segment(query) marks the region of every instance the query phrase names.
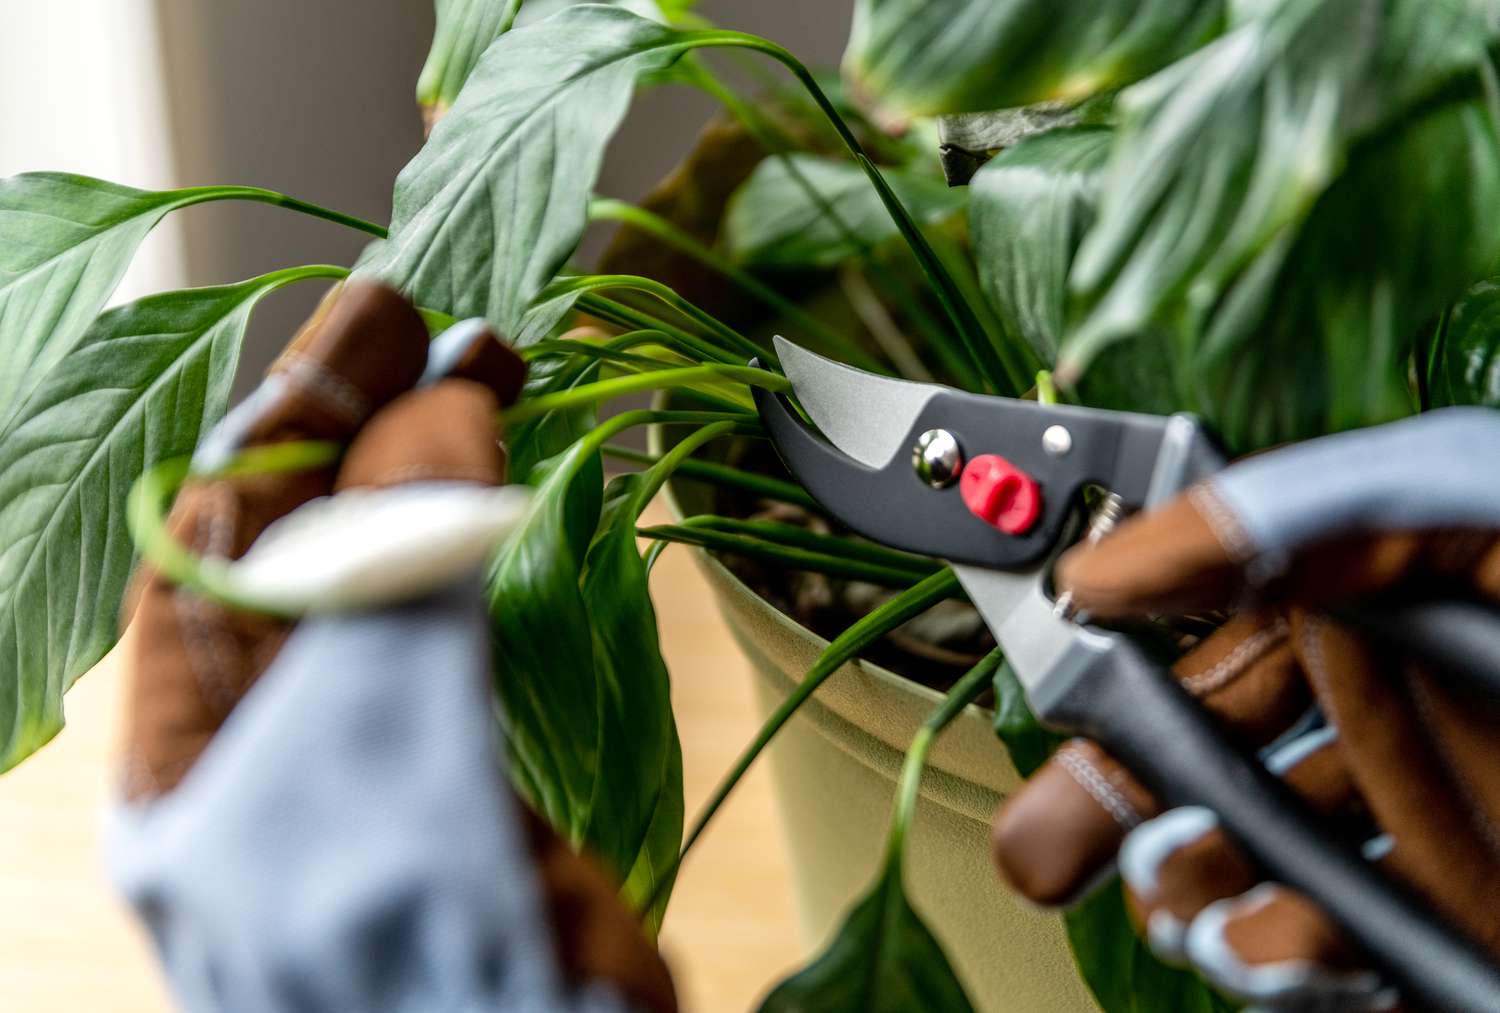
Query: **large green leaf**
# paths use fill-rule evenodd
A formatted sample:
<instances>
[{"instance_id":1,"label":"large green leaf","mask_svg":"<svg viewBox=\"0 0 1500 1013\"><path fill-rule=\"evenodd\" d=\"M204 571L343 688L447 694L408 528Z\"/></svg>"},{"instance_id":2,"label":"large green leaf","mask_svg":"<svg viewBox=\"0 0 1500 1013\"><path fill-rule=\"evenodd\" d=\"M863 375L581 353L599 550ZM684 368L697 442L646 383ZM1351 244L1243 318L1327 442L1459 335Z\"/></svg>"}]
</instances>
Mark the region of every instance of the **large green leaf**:
<instances>
[{"instance_id":1,"label":"large green leaf","mask_svg":"<svg viewBox=\"0 0 1500 1013\"><path fill-rule=\"evenodd\" d=\"M1471 287L1453 307L1437 331L1427 363L1418 365L1428 370L1426 378L1430 406L1477 405L1500 408L1500 280L1489 278Z\"/></svg>"},{"instance_id":2,"label":"large green leaf","mask_svg":"<svg viewBox=\"0 0 1500 1013\"><path fill-rule=\"evenodd\" d=\"M756 266L789 269L832 266L900 233L863 170L852 162L814 155L800 154L763 160L730 202L724 225L726 242L734 258ZM936 222L962 209L968 197L964 190L948 188L942 180L902 170L884 170L884 176L917 222Z\"/></svg>"},{"instance_id":3,"label":"large green leaf","mask_svg":"<svg viewBox=\"0 0 1500 1013\"><path fill-rule=\"evenodd\" d=\"M1043 363L1053 366L1065 331L1069 274L1080 242L1095 219L1102 172L1111 147L1112 132L1102 127L1069 127L1033 136L1002 152L978 171L972 180L969 218L981 288L1010 332L1022 336ZM1074 392L1081 402L1098 407L1168 413L1194 406L1177 378L1183 370L1160 335L1152 334L1108 351L1093 363Z\"/></svg>"},{"instance_id":4,"label":"large green leaf","mask_svg":"<svg viewBox=\"0 0 1500 1013\"><path fill-rule=\"evenodd\" d=\"M31 173L0 180L0 425L11 416L27 392L76 343L114 291L138 246L155 224L172 209L233 194L233 188L203 188L152 193L82 176L57 173Z\"/></svg>"},{"instance_id":5,"label":"large green leaf","mask_svg":"<svg viewBox=\"0 0 1500 1013\"><path fill-rule=\"evenodd\" d=\"M1400 128L1415 106L1458 81L1471 80L1495 39L1496 17L1491 0L1348 0L1338 3L1276 0L1246 7L1246 21L1206 47L1122 94L1117 104L1122 126L1104 181L1097 220L1079 251L1070 280L1080 308L1063 355L1079 368L1109 342L1131 337L1153 326L1173 324L1195 335L1241 273L1255 269L1254 259L1292 244L1323 193L1338 179L1355 144L1379 131Z\"/></svg>"},{"instance_id":6,"label":"large green leaf","mask_svg":"<svg viewBox=\"0 0 1500 1013\"><path fill-rule=\"evenodd\" d=\"M0 770L14 764L48 740L63 725L62 695L75 679L101 657L115 639L118 610L134 554L125 523L127 492L144 469L192 451L201 432L223 413L247 321L256 302L274 289L302 278L332 275L332 268L287 270L235 285L155 295L104 313L49 369L0 430L0 658L6 659L0 673Z\"/></svg>"},{"instance_id":7,"label":"large green leaf","mask_svg":"<svg viewBox=\"0 0 1500 1013\"><path fill-rule=\"evenodd\" d=\"M571 255L586 224L588 202L608 141L620 123L638 78L671 65L687 44L682 33L619 8L593 5L569 8L536 24L506 32L485 50L447 116L437 125L425 146L397 178L390 238L370 247L359 267L400 287L418 303L459 317L486 316L507 332L516 332L531 301Z\"/></svg>"},{"instance_id":8,"label":"large green leaf","mask_svg":"<svg viewBox=\"0 0 1500 1013\"><path fill-rule=\"evenodd\" d=\"M655 888L674 862L682 834L681 757L671 710L669 678L659 650L645 567L636 547L635 521L664 473L657 470L615 479L602 501L597 435L575 443L556 459L531 468L529 478L538 483L533 515L494 564L489 582L495 666L513 775L520 789L574 845L588 845L627 885L627 896L640 904L655 893L660 902L647 916L658 925L667 893ZM532 437L555 435L538 429Z\"/></svg>"},{"instance_id":9,"label":"large green leaf","mask_svg":"<svg viewBox=\"0 0 1500 1013\"><path fill-rule=\"evenodd\" d=\"M523 0L435 0L436 21L433 41L417 84L417 98L430 120L441 117L452 104L484 51L494 40L511 28Z\"/></svg>"},{"instance_id":10,"label":"large green leaf","mask_svg":"<svg viewBox=\"0 0 1500 1013\"><path fill-rule=\"evenodd\" d=\"M1289 250L1268 250L1245 270L1217 309L1189 365L1202 406L1234 449L1243 450L1394 419L1416 408L1408 380L1410 341L1422 327L1500 259L1500 134L1485 100L1458 100L1430 108L1398 131L1375 139L1352 152L1348 170L1324 196Z\"/></svg>"},{"instance_id":11,"label":"large green leaf","mask_svg":"<svg viewBox=\"0 0 1500 1013\"><path fill-rule=\"evenodd\" d=\"M889 862L869 893L857 904L837 931L830 946L807 968L778 985L762 1004L760 1013L906 1013L917 1010L968 1011L973 1009L937 940L912 908L902 887L900 862Z\"/></svg>"},{"instance_id":12,"label":"large green leaf","mask_svg":"<svg viewBox=\"0 0 1500 1013\"><path fill-rule=\"evenodd\" d=\"M863 90L908 116L977 111L1059 100L1076 100L1132 82L1188 53L1221 29L1229 4L1224 0L869 0L858 0L844 67Z\"/></svg>"},{"instance_id":13,"label":"large green leaf","mask_svg":"<svg viewBox=\"0 0 1500 1013\"><path fill-rule=\"evenodd\" d=\"M587 834L590 840L617 839L622 850L634 847L634 859L623 866L628 899L640 904L657 895L660 905L648 913L650 922L659 927L668 891L657 892L658 883L675 865L682 840L685 809L682 793L682 757L670 700L670 678L658 643L656 617L649 594L648 574L636 542L636 523L664 473L659 467L614 478L607 490L598 533L588 552L582 586L590 620L599 684L608 705L602 711L601 748L605 764L629 757L635 791L623 792L603 778L596 780Z\"/></svg>"}]
</instances>

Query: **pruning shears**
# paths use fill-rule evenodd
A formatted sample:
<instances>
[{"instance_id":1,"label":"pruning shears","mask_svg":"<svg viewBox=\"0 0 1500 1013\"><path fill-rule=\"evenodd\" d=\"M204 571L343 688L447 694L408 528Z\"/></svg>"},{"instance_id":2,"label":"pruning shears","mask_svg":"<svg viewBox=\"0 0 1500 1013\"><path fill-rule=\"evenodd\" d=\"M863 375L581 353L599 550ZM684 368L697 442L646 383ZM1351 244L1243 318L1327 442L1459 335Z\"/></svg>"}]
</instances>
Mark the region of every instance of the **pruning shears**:
<instances>
[{"instance_id":1,"label":"pruning shears","mask_svg":"<svg viewBox=\"0 0 1500 1013\"><path fill-rule=\"evenodd\" d=\"M1359 854L1358 841L1342 838L1257 761L1233 745L1162 664L1129 635L1088 624L1048 590L1051 562L1086 529L1080 508L1086 486L1104 490L1092 527L1096 535L1123 512L1152 507L1223 468L1226 460L1200 421L1188 415L1156 416L981 395L870 374L829 360L778 337L775 347L798 402L819 436L785 396L757 389L754 397L764 425L788 469L833 516L874 542L946 560L998 641L1038 719L1057 729L1095 739L1137 774L1167 806L1207 806L1271 876L1303 892L1327 910L1417 1004L1443 1010L1500 1010L1500 970L1478 946L1446 925L1419 897L1382 875ZM1360 623L1492 690L1499 686L1499 622L1480 606L1434 603L1360 615Z\"/></svg>"}]
</instances>

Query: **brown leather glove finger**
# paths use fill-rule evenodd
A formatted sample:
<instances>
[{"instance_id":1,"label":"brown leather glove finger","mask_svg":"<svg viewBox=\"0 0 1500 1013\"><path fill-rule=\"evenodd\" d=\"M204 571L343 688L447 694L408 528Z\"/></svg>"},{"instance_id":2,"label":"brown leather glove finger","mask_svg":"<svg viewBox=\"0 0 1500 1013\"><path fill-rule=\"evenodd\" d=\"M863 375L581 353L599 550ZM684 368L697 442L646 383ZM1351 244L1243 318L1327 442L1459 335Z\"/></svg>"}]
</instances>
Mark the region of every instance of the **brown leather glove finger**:
<instances>
[{"instance_id":1,"label":"brown leather glove finger","mask_svg":"<svg viewBox=\"0 0 1500 1013\"><path fill-rule=\"evenodd\" d=\"M1155 801L1127 770L1095 744L1080 739L1069 742L1014 795L999 806L992 827L992 857L1004 881L1039 905L1068 905L1082 896L1109 868L1126 833L1158 812ZM1225 724L1230 733L1251 748L1270 742L1304 712L1310 699L1295 667L1285 619L1278 610L1245 614L1227 623L1174 666L1182 684Z\"/></svg>"},{"instance_id":2,"label":"brown leather glove finger","mask_svg":"<svg viewBox=\"0 0 1500 1013\"><path fill-rule=\"evenodd\" d=\"M1345 763L1375 822L1390 836L1390 847L1381 864L1426 897L1454 924L1500 957L1500 772L1495 761L1495 729L1500 726L1500 707L1371 646L1354 633L1317 614L1297 612L1292 615L1292 640L1325 715L1337 727Z\"/></svg>"},{"instance_id":3,"label":"brown leather glove finger","mask_svg":"<svg viewBox=\"0 0 1500 1013\"><path fill-rule=\"evenodd\" d=\"M601 980L613 982L634 1006L663 1013L675 1013L678 1005L671 976L656 947L646 940L639 921L619 900L618 889L601 865L588 856L574 853L556 833L518 798L517 806L525 815L529 842L538 870L560 960L567 975L572 981Z\"/></svg>"},{"instance_id":4,"label":"brown leather glove finger","mask_svg":"<svg viewBox=\"0 0 1500 1013\"><path fill-rule=\"evenodd\" d=\"M292 624L272 617L237 612L183 591L144 566L136 576L126 616L135 628L130 644L122 768L123 794L133 800L159 796L180 782L238 701L269 664L290 631ZM345 441L381 406L417 381L426 360L428 338L424 324L408 303L389 288L369 284L351 284L326 301L274 365L259 392L228 417L214 436L231 449L299 439ZM270 522L333 488L333 468L190 482L179 496L168 524L174 535L197 554L236 560Z\"/></svg>"}]
</instances>

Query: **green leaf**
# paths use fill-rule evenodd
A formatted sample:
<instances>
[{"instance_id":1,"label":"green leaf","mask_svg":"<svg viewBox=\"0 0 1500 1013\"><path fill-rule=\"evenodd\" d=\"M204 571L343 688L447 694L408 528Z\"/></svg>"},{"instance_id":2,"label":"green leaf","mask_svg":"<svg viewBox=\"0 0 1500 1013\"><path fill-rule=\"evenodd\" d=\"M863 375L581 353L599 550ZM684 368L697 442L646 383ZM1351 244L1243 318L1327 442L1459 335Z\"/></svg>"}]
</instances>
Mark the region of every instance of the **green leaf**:
<instances>
[{"instance_id":1,"label":"green leaf","mask_svg":"<svg viewBox=\"0 0 1500 1013\"><path fill-rule=\"evenodd\" d=\"M48 740L63 725L62 695L72 682L102 656L115 640L118 611L134 556L125 521L127 494L136 477L159 462L191 453L201 433L223 414L247 320L259 299L279 287L304 278L341 276L337 268L298 268L233 285L155 295L105 313L51 365L0 431L0 657L7 659L0 678L0 769L11 767Z\"/></svg>"},{"instance_id":2,"label":"green leaf","mask_svg":"<svg viewBox=\"0 0 1500 1013\"><path fill-rule=\"evenodd\" d=\"M1338 179L1356 142L1399 124L1415 106L1456 81L1473 83L1475 68L1487 63L1497 24L1488 0L1361 0L1329 4L1276 0L1249 8L1244 23L1208 46L1122 94L1117 104L1122 124L1104 181L1097 220L1079 251L1070 281L1080 309L1067 342L1061 374L1077 370L1107 344L1165 324L1196 334L1241 273L1256 270L1255 258L1285 249L1294 241L1323 193Z\"/></svg>"},{"instance_id":3,"label":"green leaf","mask_svg":"<svg viewBox=\"0 0 1500 1013\"><path fill-rule=\"evenodd\" d=\"M1229 4L1221 0L951 0L858 0L844 64L861 89L905 116L980 111L1052 101L1081 99L1137 80L1193 50L1221 30Z\"/></svg>"},{"instance_id":4,"label":"green leaf","mask_svg":"<svg viewBox=\"0 0 1500 1013\"><path fill-rule=\"evenodd\" d=\"M1416 408L1407 378L1411 339L1453 299L1492 269L1500 255L1500 134L1486 102L1476 99L1451 101L1426 110L1398 131L1372 140L1351 153L1349 168L1318 204L1294 244L1267 252L1247 269L1220 305L1188 365L1199 386L1202 405L1232 449L1245 450L1402 417Z\"/></svg>"},{"instance_id":5,"label":"green leaf","mask_svg":"<svg viewBox=\"0 0 1500 1013\"><path fill-rule=\"evenodd\" d=\"M870 891L847 916L830 945L810 966L778 985L761 1006L762 1013L905 1013L916 1010L969 1011L973 1009L936 938L911 907L902 888L900 863L890 861Z\"/></svg>"},{"instance_id":6,"label":"green leaf","mask_svg":"<svg viewBox=\"0 0 1500 1013\"><path fill-rule=\"evenodd\" d=\"M1500 280L1487 279L1470 288L1447 315L1436 336L1426 367L1430 406L1475 405L1500 408Z\"/></svg>"},{"instance_id":7,"label":"green leaf","mask_svg":"<svg viewBox=\"0 0 1500 1013\"><path fill-rule=\"evenodd\" d=\"M172 209L216 197L218 188L148 192L81 176L57 173L31 173L0 180L0 423L8 418L39 379L74 346L116 288L138 246L156 223Z\"/></svg>"},{"instance_id":8,"label":"green leaf","mask_svg":"<svg viewBox=\"0 0 1500 1013\"><path fill-rule=\"evenodd\" d=\"M1068 938L1079 969L1102 1009L1110 1013L1155 1013L1166 1010L1176 1013L1228 1013L1238 1007L1214 993L1202 980L1189 972L1164 966L1135 934L1127 915L1120 883L1116 880L1101 888L1065 915Z\"/></svg>"},{"instance_id":9,"label":"green leaf","mask_svg":"<svg viewBox=\"0 0 1500 1013\"><path fill-rule=\"evenodd\" d=\"M761 1011L819 1011L825 1013L874 1013L914 1010L969 1010L973 1009L941 946L910 905L902 883L905 842L916 812L921 779L932 744L947 726L985 690L1002 659L995 650L960 679L915 735L903 766L882 870L865 898L851 911L827 950L808 967L779 985L766 1000Z\"/></svg>"},{"instance_id":10,"label":"green leaf","mask_svg":"<svg viewBox=\"0 0 1500 1013\"><path fill-rule=\"evenodd\" d=\"M1023 690L1011 666L1007 662L995 671L993 682L995 705L993 725L996 734L1006 746L1008 753L1018 772L1027 778L1036 771L1065 738L1043 727L1031 711Z\"/></svg>"},{"instance_id":11,"label":"green leaf","mask_svg":"<svg viewBox=\"0 0 1500 1013\"><path fill-rule=\"evenodd\" d=\"M574 846L589 846L627 887L627 897L640 906L656 894L646 920L659 924L682 833L681 756L670 704L670 681L659 649L645 566L636 547L635 520L677 461L705 440L730 430L725 422L701 429L649 471L616 478L601 502L598 447L633 418L629 412L595 429L554 460L532 470L540 478L529 523L511 539L489 574L492 644L512 775L519 789Z\"/></svg>"},{"instance_id":12,"label":"green leaf","mask_svg":"<svg viewBox=\"0 0 1500 1013\"><path fill-rule=\"evenodd\" d=\"M492 42L511 28L523 0L435 0L436 21L433 42L418 81L417 100L430 118L441 117L453 103L484 51Z\"/></svg>"},{"instance_id":13,"label":"green leaf","mask_svg":"<svg viewBox=\"0 0 1500 1013\"><path fill-rule=\"evenodd\" d=\"M1068 279L1079 244L1094 221L1104 165L1110 151L1112 131L1099 127L1068 127L1033 136L1000 153L977 172L972 179L969 218L981 288L1010 332L1021 336L1044 364L1054 367L1067 322ZM1074 393L1079 401L1092 406L1166 414L1194 406L1177 378L1182 370L1162 336L1155 332L1105 352L1085 374Z\"/></svg>"},{"instance_id":14,"label":"green leaf","mask_svg":"<svg viewBox=\"0 0 1500 1013\"><path fill-rule=\"evenodd\" d=\"M762 267L787 269L833 266L873 246L898 236L898 228L862 169L851 162L813 155L800 154L764 160L731 200L725 222L725 236L731 254L739 261ZM936 222L962 210L968 197L963 189L949 189L942 180L902 170L884 170L884 175L897 196L918 222ZM799 171L812 190L795 178ZM827 213L831 208L838 220Z\"/></svg>"},{"instance_id":15,"label":"green leaf","mask_svg":"<svg viewBox=\"0 0 1500 1013\"><path fill-rule=\"evenodd\" d=\"M572 254L587 222L587 205L608 141L620 123L639 77L668 67L689 44L682 33L615 7L593 5L570 8L539 23L507 32L486 49L447 116L439 122L425 146L397 178L389 240L371 245L358 269L379 276L407 292L415 302L459 317L484 316L510 334L518 331L530 303Z\"/></svg>"}]
</instances>

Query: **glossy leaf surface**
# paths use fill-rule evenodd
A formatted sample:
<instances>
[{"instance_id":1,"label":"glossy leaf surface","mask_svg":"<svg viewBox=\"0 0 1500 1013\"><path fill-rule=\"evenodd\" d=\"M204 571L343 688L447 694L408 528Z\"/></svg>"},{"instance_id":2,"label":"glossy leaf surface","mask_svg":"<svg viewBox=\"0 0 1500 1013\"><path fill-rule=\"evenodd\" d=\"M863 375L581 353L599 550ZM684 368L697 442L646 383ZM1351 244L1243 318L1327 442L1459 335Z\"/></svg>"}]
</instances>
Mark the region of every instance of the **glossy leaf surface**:
<instances>
[{"instance_id":1,"label":"glossy leaf surface","mask_svg":"<svg viewBox=\"0 0 1500 1013\"><path fill-rule=\"evenodd\" d=\"M1488 0L1352 0L1336 3L1278 0L1246 9L1244 22L1216 41L1119 96L1120 132L1103 183L1097 221L1083 242L1070 281L1078 301L1064 355L1081 366L1107 344L1168 323L1197 333L1243 274L1270 270L1259 258L1285 251L1298 236L1322 196L1342 174L1356 144L1379 133L1399 132L1420 102L1470 76L1489 59L1485 47L1495 39L1495 16ZM1398 189L1387 185L1379 196L1402 192Z\"/></svg>"},{"instance_id":2,"label":"glossy leaf surface","mask_svg":"<svg viewBox=\"0 0 1500 1013\"><path fill-rule=\"evenodd\" d=\"M859 901L836 932L832 944L808 967L779 985L761 1005L762 1013L901 1013L914 1010L972 1011L972 1007L937 940L912 908L902 887L899 862L889 863L869 893Z\"/></svg>"},{"instance_id":3,"label":"glossy leaf surface","mask_svg":"<svg viewBox=\"0 0 1500 1013\"><path fill-rule=\"evenodd\" d=\"M1453 307L1435 336L1425 368L1431 406L1472 405L1500 408L1500 280L1487 279L1471 287Z\"/></svg>"},{"instance_id":4,"label":"glossy leaf surface","mask_svg":"<svg viewBox=\"0 0 1500 1013\"><path fill-rule=\"evenodd\" d=\"M31 173L0 180L0 423L11 416L23 398L78 341L113 293L137 248L157 222L174 208L234 193L230 187L160 192L143 191L87 177L58 173Z\"/></svg>"},{"instance_id":5,"label":"glossy leaf surface","mask_svg":"<svg viewBox=\"0 0 1500 1013\"><path fill-rule=\"evenodd\" d=\"M485 316L507 333L515 333L533 299L569 258L587 222L587 204L608 142L623 117L638 78L671 65L684 48L683 33L615 7L591 5L568 9L533 25L508 31L486 49L447 116L437 125L425 146L397 178L389 240L374 244L362 259L359 270L380 276L409 294L416 303L460 317Z\"/></svg>"},{"instance_id":6,"label":"glossy leaf surface","mask_svg":"<svg viewBox=\"0 0 1500 1013\"><path fill-rule=\"evenodd\" d=\"M1058 100L1076 100L1132 82L1186 54L1221 30L1229 4L1220 0L946 0L859 0L844 67L862 89L906 115L984 111Z\"/></svg>"},{"instance_id":7,"label":"glossy leaf surface","mask_svg":"<svg viewBox=\"0 0 1500 1013\"><path fill-rule=\"evenodd\" d=\"M257 301L272 290L306 276L328 276L331 269L293 269L231 286L165 293L105 312L47 371L0 431L0 658L0 769L13 765L50 738L62 726L62 695L75 679L100 658L115 640L119 608L134 556L125 521L127 493L144 469L193 451L200 434L223 413L247 321Z\"/></svg>"},{"instance_id":8,"label":"glossy leaf surface","mask_svg":"<svg viewBox=\"0 0 1500 1013\"><path fill-rule=\"evenodd\" d=\"M763 160L730 202L724 225L728 250L739 261L756 266L788 269L831 266L900 234L864 172L852 162L806 154ZM932 223L960 211L968 198L963 190L951 189L940 179L900 170L883 171L894 192L918 222Z\"/></svg>"}]
</instances>

